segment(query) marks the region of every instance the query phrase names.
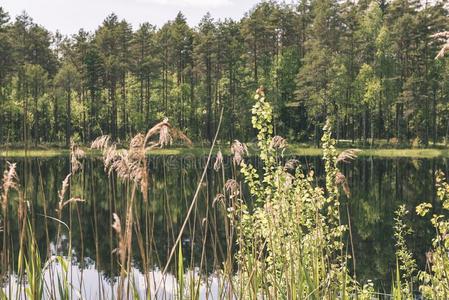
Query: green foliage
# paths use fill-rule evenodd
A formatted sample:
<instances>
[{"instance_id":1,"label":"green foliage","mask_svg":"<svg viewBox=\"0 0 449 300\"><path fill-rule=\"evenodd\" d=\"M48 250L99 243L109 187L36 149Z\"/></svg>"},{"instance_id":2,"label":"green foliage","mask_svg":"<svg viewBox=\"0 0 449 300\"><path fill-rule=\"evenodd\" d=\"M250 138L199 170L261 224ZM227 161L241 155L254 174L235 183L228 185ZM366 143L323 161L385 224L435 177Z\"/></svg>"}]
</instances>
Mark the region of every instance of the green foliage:
<instances>
[{"instance_id":1,"label":"green foliage","mask_svg":"<svg viewBox=\"0 0 449 300\"><path fill-rule=\"evenodd\" d=\"M0 114L0 142L32 141L36 144L46 142L69 142L71 135L78 135L84 144L101 134L111 134L115 140L125 140L153 125L162 114L199 142L212 139L221 109L224 108L223 126L219 139L225 141L253 139L254 132L248 114L250 94L258 85L263 85L273 101L273 132L300 141L319 143L325 121L331 115L334 119L336 139L355 140L379 139L406 143L419 136L423 146L449 139L446 100L449 90L444 83L449 71L445 61L434 61L439 45L430 38L431 34L448 28L448 11L442 2L428 3L424 7L414 0L395 0L388 5L371 1L354 3L331 0L312 0L290 4L268 1L260 2L240 20L216 20L208 13L196 28L190 28L184 15L180 13L160 28L145 22L134 30L128 22L111 13L94 32L80 31L71 37L50 33L24 13L12 21L2 8L0 22Z\"/></svg>"},{"instance_id":2,"label":"green foliage","mask_svg":"<svg viewBox=\"0 0 449 300\"><path fill-rule=\"evenodd\" d=\"M56 260L61 269L61 273L57 272L58 294L58 299L70 300L71 291L71 287L69 283L68 272L68 262L62 257L57 255Z\"/></svg>"},{"instance_id":3,"label":"green foliage","mask_svg":"<svg viewBox=\"0 0 449 300\"><path fill-rule=\"evenodd\" d=\"M27 236L29 240L25 249L25 253L21 251L19 254L19 271L21 268L22 260L25 265L25 272L28 284L25 288L25 292L27 296L31 299L42 299L44 290L44 275L40 256L38 247L30 224L28 222L27 231Z\"/></svg>"},{"instance_id":4,"label":"green foliage","mask_svg":"<svg viewBox=\"0 0 449 300\"><path fill-rule=\"evenodd\" d=\"M440 215L434 214L431 219L431 222L435 229L436 235L433 239L432 243L433 247L426 255L429 270L419 272L419 278L421 282L420 289L424 296L433 299L444 299L448 297L449 293L449 278L447 272L449 268L449 258L447 255L449 247L449 222L446 216L441 214ZM436 178L437 198L441 203L443 210L449 210L449 186L444 175L441 171L437 171L435 176ZM421 203L416 209L417 213L422 216L427 215L432 207L432 205L428 203Z\"/></svg>"},{"instance_id":5,"label":"green foliage","mask_svg":"<svg viewBox=\"0 0 449 300\"><path fill-rule=\"evenodd\" d=\"M395 299L413 299L413 288L416 277L417 267L416 262L412 254L408 249L406 241L407 236L413 233L412 229L405 223L405 218L409 212L406 210L405 205L401 205L396 211L395 214L394 235L396 242L396 255L397 259L396 276L396 280L393 288L395 297Z\"/></svg>"},{"instance_id":6,"label":"green foliage","mask_svg":"<svg viewBox=\"0 0 449 300\"><path fill-rule=\"evenodd\" d=\"M361 68L357 77L357 81L359 82L360 86L361 94L362 92L361 98L364 104L368 105L370 108L376 105L378 97L380 96L381 85L380 81L376 76L371 66L364 64Z\"/></svg>"},{"instance_id":7,"label":"green foliage","mask_svg":"<svg viewBox=\"0 0 449 300\"><path fill-rule=\"evenodd\" d=\"M183 245L179 244L178 249L178 258L177 273L178 285L177 289L178 297L177 299L181 300L184 299L184 291L185 287L184 280L184 259L182 251L182 246Z\"/></svg>"},{"instance_id":8,"label":"green foliage","mask_svg":"<svg viewBox=\"0 0 449 300\"><path fill-rule=\"evenodd\" d=\"M331 127L329 122L324 129L323 144L324 157L326 164L326 189L315 186L313 174L305 174L297 167L293 175L275 158L279 137L272 136L272 111L270 103L266 99L263 89L259 89L256 94L252 121L254 128L258 130L259 156L264 164L264 174L260 177L252 165L242 162L240 169L249 188L256 207L249 209L241 199L234 215L238 220L237 225L239 252L237 256L239 268L240 297L252 299L262 295L268 297L302 299L310 296L315 299L332 298L338 295L345 297L354 291L346 266L347 257L343 253L342 239L347 227L340 224L339 205L339 191L336 183L337 167L337 154L334 146L335 142L331 137Z\"/></svg>"}]
</instances>

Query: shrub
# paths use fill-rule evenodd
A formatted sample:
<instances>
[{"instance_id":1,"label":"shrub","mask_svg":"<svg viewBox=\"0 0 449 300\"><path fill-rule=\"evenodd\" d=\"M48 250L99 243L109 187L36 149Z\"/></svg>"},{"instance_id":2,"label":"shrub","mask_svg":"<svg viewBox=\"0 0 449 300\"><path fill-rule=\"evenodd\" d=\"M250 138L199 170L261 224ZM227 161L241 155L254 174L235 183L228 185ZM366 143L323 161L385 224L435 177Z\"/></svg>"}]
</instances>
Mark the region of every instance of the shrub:
<instances>
[{"instance_id":1,"label":"shrub","mask_svg":"<svg viewBox=\"0 0 449 300\"><path fill-rule=\"evenodd\" d=\"M282 164L279 159L279 151L286 147L286 142L281 137L273 136L272 109L261 87L256 93L252 121L253 127L258 130L257 138L259 150L259 156L263 163L263 175L259 173L253 166L243 160L239 161L241 173L249 189L255 206L251 208L240 198L236 209L231 216L237 227L237 243L239 247L237 258L239 268L237 273L240 289L239 299L255 299L259 297L300 299L344 298L355 291L356 286L348 274L347 262L348 258L344 251L343 237L348 227L341 224L340 216L339 185L343 185L347 191L347 181L337 168L338 162L353 159L356 151L347 151L338 156L335 147L335 141L331 136L331 121L326 122L322 139L326 176L326 188L316 186L313 172L305 174L296 160Z\"/></svg>"},{"instance_id":2,"label":"shrub","mask_svg":"<svg viewBox=\"0 0 449 300\"><path fill-rule=\"evenodd\" d=\"M419 278L421 282L420 290L426 298L437 299L449 299L449 276L446 270L449 270L449 259L448 255L449 251L449 221L446 216L439 214L432 214L431 222L435 229L436 234L432 242L432 248L427 254L427 266L426 271L421 271L419 274ZM449 185L446 181L444 174L439 170L436 174L436 179L437 197L441 203L444 210L449 210ZM432 205L428 203L421 203L416 209L417 213L422 216L427 215L432 207Z\"/></svg>"}]
</instances>

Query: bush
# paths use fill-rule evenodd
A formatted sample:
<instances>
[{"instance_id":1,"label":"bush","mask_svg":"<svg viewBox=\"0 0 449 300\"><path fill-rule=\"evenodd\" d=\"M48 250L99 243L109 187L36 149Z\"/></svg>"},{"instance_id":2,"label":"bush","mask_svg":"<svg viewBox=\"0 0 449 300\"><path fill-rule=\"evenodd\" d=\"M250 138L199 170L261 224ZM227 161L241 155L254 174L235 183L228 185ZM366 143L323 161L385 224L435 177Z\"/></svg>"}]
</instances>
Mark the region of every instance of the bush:
<instances>
[{"instance_id":1,"label":"bush","mask_svg":"<svg viewBox=\"0 0 449 300\"><path fill-rule=\"evenodd\" d=\"M339 184L347 188L346 180L336 167L339 161L355 158L355 151L346 151L338 157L335 147L335 141L331 136L331 122L327 121L322 139L326 176L326 188L313 185L315 181L313 172L306 174L302 171L297 161L288 161L285 165L281 163L279 157L287 144L281 137L273 136L272 109L264 94L263 89L259 89L254 97L256 101L252 110L252 125L258 132L257 136L260 158L263 162L263 174L259 174L255 168L243 160L239 161L241 174L249 187L254 206L251 210L243 200L237 201L237 208L231 215L232 221L236 224L239 250L237 255L238 267L237 279L240 287L240 299L255 299L259 297L270 299L343 298L356 292L357 286L348 274L347 262L349 257L344 254L343 236L348 228L340 222ZM372 287L368 286L359 295L368 297Z\"/></svg>"}]
</instances>

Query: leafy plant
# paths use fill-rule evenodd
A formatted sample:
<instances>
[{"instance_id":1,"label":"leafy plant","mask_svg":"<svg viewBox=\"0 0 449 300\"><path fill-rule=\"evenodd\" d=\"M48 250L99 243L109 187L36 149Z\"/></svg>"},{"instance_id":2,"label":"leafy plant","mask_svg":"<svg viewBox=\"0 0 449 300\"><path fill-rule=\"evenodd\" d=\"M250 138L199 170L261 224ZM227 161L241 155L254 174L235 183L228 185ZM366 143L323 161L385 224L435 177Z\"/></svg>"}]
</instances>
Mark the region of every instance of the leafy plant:
<instances>
[{"instance_id":1,"label":"leafy plant","mask_svg":"<svg viewBox=\"0 0 449 300\"><path fill-rule=\"evenodd\" d=\"M259 151L259 156L263 163L263 172L261 176L256 168L242 159L238 159L240 170L254 202L254 207L250 208L242 199L238 198L237 210L230 215L236 226L239 251L236 257L239 268L237 276L240 287L239 298L255 299L259 297L299 299L347 298L355 289L347 269L347 256L344 252L342 240L347 228L340 220L339 184L346 183L344 176L339 172L337 165L339 161L350 160L355 151L346 153L339 157L335 148L335 141L331 136L331 122L327 121L322 139L326 174L326 188L316 186L313 172L304 173L298 162L290 161L283 165L278 158L279 151L286 147L285 139L273 135L272 110L270 103L266 100L264 91L261 87L256 93L252 121L253 127L258 130L257 136ZM240 197L238 192L231 192L231 196Z\"/></svg>"},{"instance_id":2,"label":"leafy plant","mask_svg":"<svg viewBox=\"0 0 449 300\"><path fill-rule=\"evenodd\" d=\"M427 266L426 271L421 271L419 274L419 278L421 282L420 290L424 296L433 299L447 299L449 296L449 275L446 270L449 270L449 258L447 254L449 251L449 220L444 214L432 214L431 222L435 229L436 234L432 242L432 248L427 254ZM436 180L437 197L445 211L449 210L449 185L446 181L444 173L440 171L437 171L435 176ZM427 215L432 207L432 205L428 203L421 203L416 209L417 213L422 216Z\"/></svg>"},{"instance_id":3,"label":"leafy plant","mask_svg":"<svg viewBox=\"0 0 449 300\"><path fill-rule=\"evenodd\" d=\"M408 249L406 241L407 236L413 233L412 229L405 223L404 219L410 213L405 207L405 205L402 205L396 210L395 215L394 235L396 242L396 256L397 260L396 267L396 278L393 284L393 291L394 299L413 299L413 290L417 268L416 262L410 250Z\"/></svg>"},{"instance_id":4,"label":"leafy plant","mask_svg":"<svg viewBox=\"0 0 449 300\"><path fill-rule=\"evenodd\" d=\"M25 289L26 295L31 299L43 299L44 279L44 274L42 266L41 259L35 238L30 224L28 222L28 241L26 249L26 253L19 253L19 260L24 260L27 281L27 285Z\"/></svg>"}]
</instances>

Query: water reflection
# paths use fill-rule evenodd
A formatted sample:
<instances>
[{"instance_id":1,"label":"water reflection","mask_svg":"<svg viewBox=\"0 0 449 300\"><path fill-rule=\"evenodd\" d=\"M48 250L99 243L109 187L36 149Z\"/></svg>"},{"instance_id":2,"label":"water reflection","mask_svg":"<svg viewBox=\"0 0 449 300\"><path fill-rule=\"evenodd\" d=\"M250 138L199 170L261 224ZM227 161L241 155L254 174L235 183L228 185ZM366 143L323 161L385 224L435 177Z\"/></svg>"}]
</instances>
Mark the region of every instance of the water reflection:
<instances>
[{"instance_id":1,"label":"water reflection","mask_svg":"<svg viewBox=\"0 0 449 300\"><path fill-rule=\"evenodd\" d=\"M71 248L73 255L72 265L79 278L83 274L85 289L89 290L104 285L113 290L119 271L114 250L117 246L117 241L111 227L114 212L121 216L125 215L125 200L129 192L113 175L109 177L104 170L100 159L90 158L83 160L83 171L72 179L71 196L86 199L85 203L75 203L63 212L62 219L71 230L70 231L50 217L56 217L57 197L62 181L69 172L69 161L67 157L40 159L14 159L18 164L18 171L25 198L29 203L30 215L42 258L57 254L66 255ZM394 211L403 202L411 212L419 202L427 201L435 204L434 172L439 168L448 174L449 166L446 159L406 159L360 158L354 162L344 166L342 170L348 179L351 190L351 198L343 197L342 215L346 221L349 215L352 227L356 277L359 281L373 280L378 288L389 292L392 275L395 265L393 230ZM136 276L149 273L155 274L164 267L192 199L205 162L205 158L172 156L156 156L149 160L150 179L149 202L144 202L140 194L135 211L139 226L134 226L134 235L142 236L140 244L135 240L133 244L133 265ZM196 269L207 277L213 278L214 271L222 267L226 251L226 244L223 207L212 204L216 194L222 191L224 180L234 172L230 158L225 158L226 172L225 177L209 168L205 181L201 187L199 200L182 239L185 270ZM429 222L411 213L408 221L415 231L410 241L410 246L420 266L424 265L426 252L429 248L433 232ZM323 163L319 157L299 157L305 171L313 169L317 175L318 185L323 179ZM18 253L18 225L13 221L11 225L11 253ZM18 194L13 192L9 203L16 207ZM17 209L10 209L10 220L17 219ZM5 170L6 159L0 159L0 170ZM59 228L62 234L60 240L55 239ZM172 274L176 274L174 263L170 270ZM11 269L17 268L15 259ZM349 236L347 249L351 249Z\"/></svg>"}]
</instances>

